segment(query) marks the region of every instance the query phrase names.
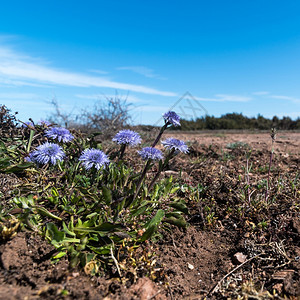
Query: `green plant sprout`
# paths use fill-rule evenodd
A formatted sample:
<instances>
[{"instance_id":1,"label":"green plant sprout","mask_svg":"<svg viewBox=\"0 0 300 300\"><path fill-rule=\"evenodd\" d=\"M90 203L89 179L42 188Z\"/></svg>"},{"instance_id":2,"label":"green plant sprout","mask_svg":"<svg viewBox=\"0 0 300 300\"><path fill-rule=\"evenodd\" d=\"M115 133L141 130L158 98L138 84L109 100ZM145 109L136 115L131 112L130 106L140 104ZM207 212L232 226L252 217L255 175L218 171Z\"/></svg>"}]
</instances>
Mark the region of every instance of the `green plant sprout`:
<instances>
[{"instance_id":1,"label":"green plant sprout","mask_svg":"<svg viewBox=\"0 0 300 300\"><path fill-rule=\"evenodd\" d=\"M270 177L272 162L273 157L274 153L274 145L276 138L276 129L272 127L270 135L272 140L271 150L269 164L268 171L268 175L266 188L265 197L265 201L267 201L269 195L270 181Z\"/></svg>"}]
</instances>

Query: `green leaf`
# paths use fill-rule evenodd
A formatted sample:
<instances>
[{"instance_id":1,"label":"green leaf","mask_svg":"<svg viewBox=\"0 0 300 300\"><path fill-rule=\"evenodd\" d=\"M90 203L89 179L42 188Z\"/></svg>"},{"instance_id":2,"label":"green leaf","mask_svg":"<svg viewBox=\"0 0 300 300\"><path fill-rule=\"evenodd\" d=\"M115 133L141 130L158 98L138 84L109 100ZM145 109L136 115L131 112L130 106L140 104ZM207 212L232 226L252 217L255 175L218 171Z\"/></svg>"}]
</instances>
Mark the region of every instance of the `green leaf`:
<instances>
[{"instance_id":1,"label":"green leaf","mask_svg":"<svg viewBox=\"0 0 300 300\"><path fill-rule=\"evenodd\" d=\"M151 197L152 202L153 201L157 198L159 190L159 185L157 184L155 184L154 189L154 191Z\"/></svg>"},{"instance_id":2,"label":"green leaf","mask_svg":"<svg viewBox=\"0 0 300 300\"><path fill-rule=\"evenodd\" d=\"M90 219L98 215L98 213L96 212L94 212L86 216L87 219Z\"/></svg>"},{"instance_id":3,"label":"green leaf","mask_svg":"<svg viewBox=\"0 0 300 300\"><path fill-rule=\"evenodd\" d=\"M66 255L68 253L66 252L61 252L56 255L52 257L54 258L52 259L58 259Z\"/></svg>"},{"instance_id":4,"label":"green leaf","mask_svg":"<svg viewBox=\"0 0 300 300\"><path fill-rule=\"evenodd\" d=\"M169 212L165 214L166 219L167 218L171 217L180 218L182 215L182 213L178 211L172 211L174 212Z\"/></svg>"},{"instance_id":5,"label":"green leaf","mask_svg":"<svg viewBox=\"0 0 300 300\"><path fill-rule=\"evenodd\" d=\"M117 220L119 214L123 209L125 205L126 201L126 197L123 198L125 199L123 199L118 203L116 212L115 217L114 219Z\"/></svg>"},{"instance_id":6,"label":"green leaf","mask_svg":"<svg viewBox=\"0 0 300 300\"><path fill-rule=\"evenodd\" d=\"M78 216L79 215L87 209L84 207L82 207L78 209L80 210L77 211Z\"/></svg>"},{"instance_id":7,"label":"green leaf","mask_svg":"<svg viewBox=\"0 0 300 300\"><path fill-rule=\"evenodd\" d=\"M64 242L71 243L79 243L82 241L80 239L70 238L64 238Z\"/></svg>"},{"instance_id":8,"label":"green leaf","mask_svg":"<svg viewBox=\"0 0 300 300\"><path fill-rule=\"evenodd\" d=\"M52 195L56 197L59 197L59 194L56 188L54 186L51 190Z\"/></svg>"},{"instance_id":9,"label":"green leaf","mask_svg":"<svg viewBox=\"0 0 300 300\"><path fill-rule=\"evenodd\" d=\"M161 222L165 214L164 210L160 209L159 209L154 217L146 225L146 230L140 239L140 241L144 241L148 239L154 234L157 229L158 226Z\"/></svg>"},{"instance_id":10,"label":"green leaf","mask_svg":"<svg viewBox=\"0 0 300 300\"><path fill-rule=\"evenodd\" d=\"M61 245L65 238L65 233L58 230L56 226L52 223L47 223L46 236L50 239L51 243L52 244L56 247Z\"/></svg>"},{"instance_id":11,"label":"green leaf","mask_svg":"<svg viewBox=\"0 0 300 300\"><path fill-rule=\"evenodd\" d=\"M131 214L133 217L138 216L144 213L145 212L147 208L147 203L148 205L147 201L144 201L143 201L139 207L131 212ZM144 202L144 204L142 203Z\"/></svg>"},{"instance_id":12,"label":"green leaf","mask_svg":"<svg viewBox=\"0 0 300 300\"><path fill-rule=\"evenodd\" d=\"M169 205L179 211L184 212L182 213L188 214L188 209L186 205L183 201L177 201L179 202L174 202Z\"/></svg>"},{"instance_id":13,"label":"green leaf","mask_svg":"<svg viewBox=\"0 0 300 300\"><path fill-rule=\"evenodd\" d=\"M176 216L171 216L167 218L166 217L163 221L167 223L169 223L178 227L183 227L183 228L187 227L187 223L183 217L182 215L177 215L179 216L174 217Z\"/></svg>"},{"instance_id":14,"label":"green leaf","mask_svg":"<svg viewBox=\"0 0 300 300\"><path fill-rule=\"evenodd\" d=\"M35 210L41 214L52 218L57 220L61 221L63 220L59 217L51 213L43 207L35 207Z\"/></svg>"},{"instance_id":15,"label":"green leaf","mask_svg":"<svg viewBox=\"0 0 300 300\"><path fill-rule=\"evenodd\" d=\"M108 222L106 222L98 226L92 227L84 227L82 226L74 227L74 231L83 232L93 232L98 233L102 232L105 233L113 231L117 229L118 230L123 229L125 228L121 225L119 224L115 224Z\"/></svg>"},{"instance_id":16,"label":"green leaf","mask_svg":"<svg viewBox=\"0 0 300 300\"><path fill-rule=\"evenodd\" d=\"M72 236L76 236L76 234L74 232L70 231L68 227L66 226L65 222L61 223L63 224L63 230L68 234Z\"/></svg>"},{"instance_id":17,"label":"green leaf","mask_svg":"<svg viewBox=\"0 0 300 300\"><path fill-rule=\"evenodd\" d=\"M173 187L170 192L170 194L173 194L179 190L181 188L178 186L174 187Z\"/></svg>"},{"instance_id":18,"label":"green leaf","mask_svg":"<svg viewBox=\"0 0 300 300\"><path fill-rule=\"evenodd\" d=\"M102 192L106 205L110 205L112 201L112 196L111 192L107 187L103 186L102 188Z\"/></svg>"},{"instance_id":19,"label":"green leaf","mask_svg":"<svg viewBox=\"0 0 300 300\"><path fill-rule=\"evenodd\" d=\"M33 163L29 162L25 162L27 163L24 163L13 165L3 170L3 172L8 173L17 173L22 172L26 169L31 168L29 167L33 167Z\"/></svg>"},{"instance_id":20,"label":"green leaf","mask_svg":"<svg viewBox=\"0 0 300 300\"><path fill-rule=\"evenodd\" d=\"M10 164L10 158L0 158L0 169L3 169L9 166Z\"/></svg>"},{"instance_id":21,"label":"green leaf","mask_svg":"<svg viewBox=\"0 0 300 300\"><path fill-rule=\"evenodd\" d=\"M103 255L106 255L110 253L111 245L104 245L106 246L98 247L88 246L88 248L95 252L95 253Z\"/></svg>"},{"instance_id":22,"label":"green leaf","mask_svg":"<svg viewBox=\"0 0 300 300\"><path fill-rule=\"evenodd\" d=\"M159 170L162 171L163 169L163 164L162 160L159 160Z\"/></svg>"}]
</instances>

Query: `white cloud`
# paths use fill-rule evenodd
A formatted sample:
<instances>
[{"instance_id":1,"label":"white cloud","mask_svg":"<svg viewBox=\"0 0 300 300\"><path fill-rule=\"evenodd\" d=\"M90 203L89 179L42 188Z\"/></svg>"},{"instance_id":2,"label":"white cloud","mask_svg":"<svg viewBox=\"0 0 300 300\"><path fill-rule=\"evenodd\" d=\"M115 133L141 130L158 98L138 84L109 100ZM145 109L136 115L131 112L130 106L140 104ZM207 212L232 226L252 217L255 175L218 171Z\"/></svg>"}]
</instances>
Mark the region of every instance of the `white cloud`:
<instances>
[{"instance_id":1,"label":"white cloud","mask_svg":"<svg viewBox=\"0 0 300 300\"><path fill-rule=\"evenodd\" d=\"M10 79L6 77L1 77L0 75L0 86L3 87L10 87L23 86L40 87L44 88L49 87L50 87L50 85L34 83L30 82L13 79Z\"/></svg>"},{"instance_id":2,"label":"white cloud","mask_svg":"<svg viewBox=\"0 0 300 300\"><path fill-rule=\"evenodd\" d=\"M266 96L268 98L274 99L285 100L290 101L296 103L300 103L300 98L293 97L284 95L276 95L269 93L271 92L263 91L259 91L261 92L256 92L252 93L253 95L262 96Z\"/></svg>"},{"instance_id":3,"label":"white cloud","mask_svg":"<svg viewBox=\"0 0 300 300\"><path fill-rule=\"evenodd\" d=\"M251 97L247 97L238 95L216 94L214 98L193 97L197 100L212 102L247 102L253 99Z\"/></svg>"},{"instance_id":4,"label":"white cloud","mask_svg":"<svg viewBox=\"0 0 300 300\"><path fill-rule=\"evenodd\" d=\"M126 100L128 104L129 103L139 103L147 101L147 102L149 101L132 95L127 95L105 94L76 94L75 97L82 99L100 100L104 100L107 98L113 98L117 97L121 99L122 100Z\"/></svg>"},{"instance_id":5,"label":"white cloud","mask_svg":"<svg viewBox=\"0 0 300 300\"><path fill-rule=\"evenodd\" d=\"M34 106L34 109L41 106L49 108L51 105L46 103L46 102L37 101L31 100L24 98L26 99L11 100L8 105L5 103L6 107L7 105L9 109L11 105L12 106L18 106L23 108L24 107L28 108L28 105L29 106ZM0 103L2 100L4 99L0 99ZM32 108L29 108L29 109L33 110L32 109Z\"/></svg>"},{"instance_id":6,"label":"white cloud","mask_svg":"<svg viewBox=\"0 0 300 300\"><path fill-rule=\"evenodd\" d=\"M166 78L159 76L161 75L155 74L154 70L151 69L143 66L126 66L124 67L118 67L117 70L126 70L131 71L138 74L142 75L149 78L154 78L161 79L165 80Z\"/></svg>"},{"instance_id":7,"label":"white cloud","mask_svg":"<svg viewBox=\"0 0 300 300\"><path fill-rule=\"evenodd\" d=\"M295 103L300 103L300 98L298 98L282 95L270 95L267 97L274 99L286 100L291 101Z\"/></svg>"},{"instance_id":8,"label":"white cloud","mask_svg":"<svg viewBox=\"0 0 300 300\"><path fill-rule=\"evenodd\" d=\"M108 72L102 70L94 69L89 69L91 70L87 70L90 72L100 74L108 74Z\"/></svg>"},{"instance_id":9,"label":"white cloud","mask_svg":"<svg viewBox=\"0 0 300 300\"><path fill-rule=\"evenodd\" d=\"M40 97L39 95L32 93L0 93L0 99L5 99L9 100L10 99L36 99Z\"/></svg>"},{"instance_id":10,"label":"white cloud","mask_svg":"<svg viewBox=\"0 0 300 300\"><path fill-rule=\"evenodd\" d=\"M155 95L168 96L177 96L177 94L172 92L158 90L156 89L140 85L136 85L112 81L101 77L92 76L68 71L61 70L50 67L39 59L34 59L30 57L19 54L6 47L0 46L0 78L2 78L2 85L3 83L3 77L12 82L10 83L20 84L20 82L24 84L28 83L28 85L37 84L45 84L79 87L102 87L136 92Z\"/></svg>"},{"instance_id":11,"label":"white cloud","mask_svg":"<svg viewBox=\"0 0 300 300\"><path fill-rule=\"evenodd\" d=\"M168 112L170 107L166 106L162 106L144 105L145 106L140 106L133 110L140 112L153 112L158 113L159 118L161 115L162 117L162 112Z\"/></svg>"}]
</instances>

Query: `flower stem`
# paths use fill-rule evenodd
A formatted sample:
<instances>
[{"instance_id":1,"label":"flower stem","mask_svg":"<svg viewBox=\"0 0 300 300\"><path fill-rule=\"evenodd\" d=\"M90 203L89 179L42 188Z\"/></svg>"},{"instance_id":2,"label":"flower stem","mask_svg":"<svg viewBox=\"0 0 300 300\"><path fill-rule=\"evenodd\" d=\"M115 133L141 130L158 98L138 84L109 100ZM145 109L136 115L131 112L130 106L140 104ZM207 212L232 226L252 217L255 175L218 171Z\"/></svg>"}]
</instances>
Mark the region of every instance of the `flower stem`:
<instances>
[{"instance_id":1,"label":"flower stem","mask_svg":"<svg viewBox=\"0 0 300 300\"><path fill-rule=\"evenodd\" d=\"M152 180L148 188L148 191L150 191L153 187L155 183L159 177L161 172L166 168L175 151L175 149L172 149L167 156L164 162L160 166L155 176Z\"/></svg>"},{"instance_id":2,"label":"flower stem","mask_svg":"<svg viewBox=\"0 0 300 300\"><path fill-rule=\"evenodd\" d=\"M122 144L120 150L120 157L119 155L118 161L122 159L125 152L126 146L126 144Z\"/></svg>"},{"instance_id":3,"label":"flower stem","mask_svg":"<svg viewBox=\"0 0 300 300\"><path fill-rule=\"evenodd\" d=\"M159 141L163 133L167 127L168 125L168 123L167 123L163 126L162 127L158 135L152 145L152 147L155 147L156 145Z\"/></svg>"},{"instance_id":4,"label":"flower stem","mask_svg":"<svg viewBox=\"0 0 300 300\"><path fill-rule=\"evenodd\" d=\"M150 166L151 161L149 158L146 163L140 177L138 182L137 185L135 194L134 194L132 202L134 201L138 194L140 190L142 182Z\"/></svg>"}]
</instances>

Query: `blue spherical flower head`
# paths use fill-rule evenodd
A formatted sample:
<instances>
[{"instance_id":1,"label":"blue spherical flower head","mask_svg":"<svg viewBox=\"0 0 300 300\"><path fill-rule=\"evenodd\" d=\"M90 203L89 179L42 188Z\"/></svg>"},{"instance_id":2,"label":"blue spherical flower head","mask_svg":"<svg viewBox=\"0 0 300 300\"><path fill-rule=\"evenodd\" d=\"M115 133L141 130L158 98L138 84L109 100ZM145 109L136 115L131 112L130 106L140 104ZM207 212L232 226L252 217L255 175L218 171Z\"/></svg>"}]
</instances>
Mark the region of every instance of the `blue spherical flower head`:
<instances>
[{"instance_id":1,"label":"blue spherical flower head","mask_svg":"<svg viewBox=\"0 0 300 300\"><path fill-rule=\"evenodd\" d=\"M21 125L23 128L34 127L34 126L33 122L29 121L25 121L27 122L22 123L22 125Z\"/></svg>"},{"instance_id":2,"label":"blue spherical flower head","mask_svg":"<svg viewBox=\"0 0 300 300\"><path fill-rule=\"evenodd\" d=\"M173 138L168 138L164 141L162 141L162 143L166 149L170 150L175 149L173 150L181 152L185 153L188 153L188 148L184 141Z\"/></svg>"},{"instance_id":3,"label":"blue spherical flower head","mask_svg":"<svg viewBox=\"0 0 300 300\"><path fill-rule=\"evenodd\" d=\"M147 160L159 160L163 159L163 157L162 152L158 149L151 147L146 147L139 151L138 152L142 158L142 159Z\"/></svg>"},{"instance_id":4,"label":"blue spherical flower head","mask_svg":"<svg viewBox=\"0 0 300 300\"><path fill-rule=\"evenodd\" d=\"M50 122L46 120L40 120L40 122L39 120L37 124L41 126L47 126L51 125L51 122Z\"/></svg>"},{"instance_id":5,"label":"blue spherical flower head","mask_svg":"<svg viewBox=\"0 0 300 300\"><path fill-rule=\"evenodd\" d=\"M119 144L127 145L131 146L135 146L141 143L141 139L140 135L136 132L131 130L122 130L118 132L112 140L118 143Z\"/></svg>"},{"instance_id":6,"label":"blue spherical flower head","mask_svg":"<svg viewBox=\"0 0 300 300\"><path fill-rule=\"evenodd\" d=\"M74 137L70 132L68 129L60 127L53 127L51 128L45 132L45 136L49 138L56 139L60 142L62 142L61 141L65 143L69 142L74 139Z\"/></svg>"},{"instance_id":7,"label":"blue spherical flower head","mask_svg":"<svg viewBox=\"0 0 300 300\"><path fill-rule=\"evenodd\" d=\"M92 149L85 149L79 159L83 164L86 170L88 170L94 167L98 170L103 167L104 169L110 162L107 156L103 151L96 149L90 148Z\"/></svg>"},{"instance_id":8,"label":"blue spherical flower head","mask_svg":"<svg viewBox=\"0 0 300 300\"><path fill-rule=\"evenodd\" d=\"M175 126L180 126L180 117L173 111L168 111L167 113L163 114L163 118L164 118L166 124L171 124Z\"/></svg>"},{"instance_id":9,"label":"blue spherical flower head","mask_svg":"<svg viewBox=\"0 0 300 300\"><path fill-rule=\"evenodd\" d=\"M62 161L65 155L62 149L59 145L53 143L49 143L47 142L37 147L37 149L31 153L30 152L29 158L28 160L34 163L39 164L46 164L51 163L49 164L55 165L58 161Z\"/></svg>"}]
</instances>

